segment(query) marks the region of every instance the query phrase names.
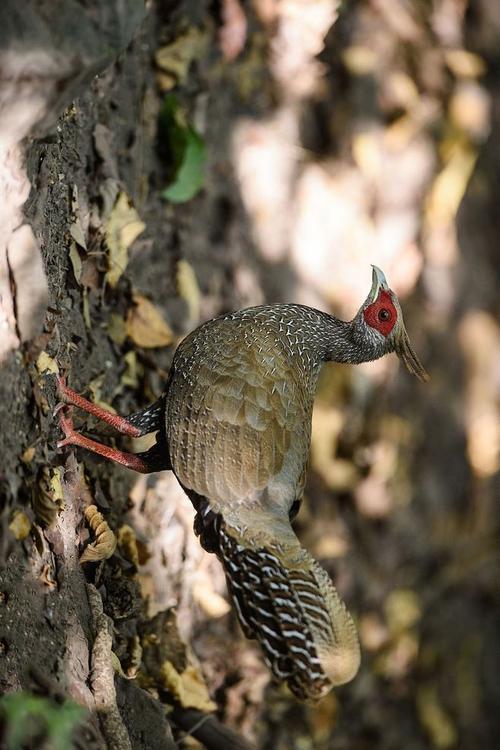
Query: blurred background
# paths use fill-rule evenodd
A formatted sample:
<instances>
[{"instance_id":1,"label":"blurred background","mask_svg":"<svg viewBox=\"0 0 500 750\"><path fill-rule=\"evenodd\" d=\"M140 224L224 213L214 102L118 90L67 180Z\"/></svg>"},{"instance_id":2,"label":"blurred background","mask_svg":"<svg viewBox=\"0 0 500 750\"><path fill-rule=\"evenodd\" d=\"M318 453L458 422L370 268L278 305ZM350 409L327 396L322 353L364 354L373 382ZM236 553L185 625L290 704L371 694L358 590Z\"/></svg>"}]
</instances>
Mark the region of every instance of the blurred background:
<instances>
[{"instance_id":1,"label":"blurred background","mask_svg":"<svg viewBox=\"0 0 500 750\"><path fill-rule=\"evenodd\" d=\"M225 709L228 716L258 737L263 748L493 748L499 740L500 661L499 490L498 474L500 353L498 322L499 221L497 197L500 151L498 138L500 11L493 3L452 0L407 3L396 0L369 0L351 3L254 0L251 10L235 1L223 4L227 18L219 40L226 60L235 60L241 96L261 110L236 117L225 145L224 164L232 173L245 214L245 230L226 204L225 243L220 242L221 264L233 255L232 282L225 308L279 301L297 301L334 312L345 320L353 316L370 286L370 262L381 266L401 300L412 340L432 378L423 386L403 371L394 356L356 368L325 367L314 412L311 465L305 503L296 524L302 541L329 571L357 619L363 651L362 670L354 682L329 697L316 709L299 707L266 684L243 640L229 660L240 679ZM227 668L228 641L220 634L225 622L196 620L186 631L205 669L222 642L221 663L207 672L209 682ZM219 292L207 293L218 277L214 271L200 277L203 316L220 310ZM221 164L221 155L210 150L209 182ZM196 563L203 582L207 564L211 581L218 581L212 562ZM223 124L207 116L208 140ZM207 611L207 586L202 586L201 608ZM259 67L264 44L266 71Z\"/></svg>"},{"instance_id":2,"label":"blurred background","mask_svg":"<svg viewBox=\"0 0 500 750\"><path fill-rule=\"evenodd\" d=\"M500 129L500 4L486 0L223 0L213 3L157 1L147 4L148 17L132 45L58 121L59 151L35 141L28 166L32 184L48 175L55 181L48 192L32 191L25 209L40 238L48 281L50 307L44 333L30 345L32 362L43 352L71 371L70 383L124 413L160 395L177 342L199 323L224 311L267 302L298 301L350 320L370 290L372 262L382 268L401 302L412 343L431 378L423 385L403 370L394 355L361 367L325 366L314 411L311 460L305 500L295 525L302 542L329 572L358 625L363 657L359 676L314 707L299 705L286 690L272 684L256 645L244 639L229 604L219 562L202 551L192 531L193 508L169 473L136 479L78 452L100 508L109 508L114 525L135 537L134 570L126 570L147 623L173 606L178 633L189 646L205 696L197 704L217 709L219 718L266 750L438 750L496 748L500 740L499 407ZM9 456L24 455L22 472L35 489L40 484L39 448L28 429ZM116 654L130 670L130 645L141 629L116 623ZM113 255L112 228L121 221L133 227L123 255ZM60 172L71 189L61 209L57 188ZM58 431L42 408L42 433ZM24 491L6 481L12 497ZM122 192L128 214L118 212Z\"/></svg>"}]
</instances>

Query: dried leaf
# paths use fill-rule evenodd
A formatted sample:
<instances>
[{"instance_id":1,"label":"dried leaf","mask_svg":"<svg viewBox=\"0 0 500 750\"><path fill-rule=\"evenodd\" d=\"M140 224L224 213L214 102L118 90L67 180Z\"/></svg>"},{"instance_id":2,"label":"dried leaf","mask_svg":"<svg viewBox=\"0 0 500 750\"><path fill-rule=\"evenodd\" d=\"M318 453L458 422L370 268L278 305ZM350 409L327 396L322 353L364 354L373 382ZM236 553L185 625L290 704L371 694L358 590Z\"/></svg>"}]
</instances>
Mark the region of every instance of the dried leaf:
<instances>
[{"instance_id":1,"label":"dried leaf","mask_svg":"<svg viewBox=\"0 0 500 750\"><path fill-rule=\"evenodd\" d=\"M102 373L90 381L87 386L91 393L93 402L111 412L116 413L116 410L108 403L101 398L102 394L102 386L105 377L104 373Z\"/></svg>"},{"instance_id":2,"label":"dried leaf","mask_svg":"<svg viewBox=\"0 0 500 750\"><path fill-rule=\"evenodd\" d=\"M81 285L82 267L82 261L80 255L76 246L75 241L70 244L69 256L76 282Z\"/></svg>"},{"instance_id":3,"label":"dried leaf","mask_svg":"<svg viewBox=\"0 0 500 750\"><path fill-rule=\"evenodd\" d=\"M139 376L143 371L142 365L138 362L136 352L134 351L129 351L124 356L126 368L121 378L120 383L121 385L130 387L136 389L139 384Z\"/></svg>"},{"instance_id":4,"label":"dried leaf","mask_svg":"<svg viewBox=\"0 0 500 750\"><path fill-rule=\"evenodd\" d=\"M173 339L173 334L170 328L155 305L146 298L136 293L133 297L134 305L128 312L126 323L126 331L128 336L139 346L145 348L153 348L166 346L172 343Z\"/></svg>"},{"instance_id":5,"label":"dried leaf","mask_svg":"<svg viewBox=\"0 0 500 750\"><path fill-rule=\"evenodd\" d=\"M63 470L62 467L57 467L51 475L49 484L52 498L61 508L64 501L64 495L62 483Z\"/></svg>"},{"instance_id":6,"label":"dried leaf","mask_svg":"<svg viewBox=\"0 0 500 750\"><path fill-rule=\"evenodd\" d=\"M16 510L10 523L9 524L9 529L17 540L22 541L28 537L32 525L30 520L24 512Z\"/></svg>"},{"instance_id":7,"label":"dried leaf","mask_svg":"<svg viewBox=\"0 0 500 750\"><path fill-rule=\"evenodd\" d=\"M156 64L163 74L160 80L161 87L164 91L173 88L176 84L186 82L190 66L193 61L204 56L208 48L209 40L209 33L192 25L171 43L159 49L155 56Z\"/></svg>"},{"instance_id":8,"label":"dried leaf","mask_svg":"<svg viewBox=\"0 0 500 750\"><path fill-rule=\"evenodd\" d=\"M62 467L56 468L52 476L48 467L43 467L41 478L34 490L32 503L36 516L44 523L46 527L50 527L55 520L59 511L64 505L64 499L62 483Z\"/></svg>"},{"instance_id":9,"label":"dried leaf","mask_svg":"<svg viewBox=\"0 0 500 750\"><path fill-rule=\"evenodd\" d=\"M26 464L30 464L34 457L36 451L35 446L30 446L22 453L21 457L21 461Z\"/></svg>"},{"instance_id":10,"label":"dried leaf","mask_svg":"<svg viewBox=\"0 0 500 750\"><path fill-rule=\"evenodd\" d=\"M104 180L100 186L99 191L101 199L102 205L100 213L100 220L103 224L107 222L112 212L120 192L120 186L116 179L110 177Z\"/></svg>"},{"instance_id":11,"label":"dried leaf","mask_svg":"<svg viewBox=\"0 0 500 750\"><path fill-rule=\"evenodd\" d=\"M129 197L122 191L118 197L109 217L105 230L106 243L109 251L108 262L108 270L106 274L106 281L114 288L123 273L128 263L128 249L139 235L144 231L145 227L134 207L130 205Z\"/></svg>"},{"instance_id":12,"label":"dried leaf","mask_svg":"<svg viewBox=\"0 0 500 750\"><path fill-rule=\"evenodd\" d=\"M86 243L84 235L82 226L78 217L74 222L70 224L69 232L75 243L86 250Z\"/></svg>"},{"instance_id":13,"label":"dried leaf","mask_svg":"<svg viewBox=\"0 0 500 750\"><path fill-rule=\"evenodd\" d=\"M177 290L179 295L187 304L189 312L189 322L191 326L198 323L200 315L200 307L201 295L195 272L191 265L185 260L179 260L177 264L176 280L177 284Z\"/></svg>"},{"instance_id":14,"label":"dried leaf","mask_svg":"<svg viewBox=\"0 0 500 750\"><path fill-rule=\"evenodd\" d=\"M125 340L127 335L126 330L125 321L122 316L116 313L112 313L109 321L107 327L107 332L109 337L119 346L123 344Z\"/></svg>"},{"instance_id":15,"label":"dried leaf","mask_svg":"<svg viewBox=\"0 0 500 750\"><path fill-rule=\"evenodd\" d=\"M45 562L39 574L38 579L42 585L46 587L49 591L53 591L57 589L57 582L54 575L54 570L52 566Z\"/></svg>"},{"instance_id":16,"label":"dried leaf","mask_svg":"<svg viewBox=\"0 0 500 750\"><path fill-rule=\"evenodd\" d=\"M59 370L57 362L51 357L50 357L46 351L42 351L39 355L36 361L36 368L40 374L47 372L55 374L59 374Z\"/></svg>"},{"instance_id":17,"label":"dried leaf","mask_svg":"<svg viewBox=\"0 0 500 750\"><path fill-rule=\"evenodd\" d=\"M74 184L72 190L72 195L71 208L74 220L70 226L69 229L70 234L76 243L85 250L87 250L87 246L85 237L85 233L88 228L89 213L84 201L82 202L79 197L78 185Z\"/></svg>"},{"instance_id":18,"label":"dried leaf","mask_svg":"<svg viewBox=\"0 0 500 750\"><path fill-rule=\"evenodd\" d=\"M94 562L104 560L110 558L115 551L117 542L115 534L110 528L106 521L95 505L91 505L85 509L85 517L96 537L94 542L88 545L80 558L81 563L93 561Z\"/></svg>"},{"instance_id":19,"label":"dried leaf","mask_svg":"<svg viewBox=\"0 0 500 750\"><path fill-rule=\"evenodd\" d=\"M169 660L162 664L160 673L162 681L164 687L175 696L182 706L209 712L215 710L216 706L210 699L208 690L199 672L194 666L190 665L181 673L178 673L173 665Z\"/></svg>"},{"instance_id":20,"label":"dried leaf","mask_svg":"<svg viewBox=\"0 0 500 750\"><path fill-rule=\"evenodd\" d=\"M126 559L133 563L133 564L137 569L139 566L139 558L136 535L134 530L129 524L123 524L118 531L118 544L120 551Z\"/></svg>"},{"instance_id":21,"label":"dried leaf","mask_svg":"<svg viewBox=\"0 0 500 750\"><path fill-rule=\"evenodd\" d=\"M100 272L97 259L95 256L88 256L82 261L81 284L91 290L98 290L100 287Z\"/></svg>"}]
</instances>

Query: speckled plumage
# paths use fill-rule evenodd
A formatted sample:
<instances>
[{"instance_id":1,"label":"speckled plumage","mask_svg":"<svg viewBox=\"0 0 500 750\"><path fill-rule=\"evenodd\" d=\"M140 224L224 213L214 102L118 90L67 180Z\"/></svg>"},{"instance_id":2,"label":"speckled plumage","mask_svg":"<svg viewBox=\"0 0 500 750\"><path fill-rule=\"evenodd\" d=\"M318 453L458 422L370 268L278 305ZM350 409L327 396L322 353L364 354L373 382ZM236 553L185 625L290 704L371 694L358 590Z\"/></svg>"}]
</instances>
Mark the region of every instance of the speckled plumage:
<instances>
[{"instance_id":1,"label":"speckled plumage","mask_svg":"<svg viewBox=\"0 0 500 750\"><path fill-rule=\"evenodd\" d=\"M134 429L139 434L158 429L158 444L147 453L135 456L108 449L72 432L66 425L67 438L62 444L77 443L141 471L171 468L196 507L195 529L204 548L217 554L224 567L228 584L242 628L248 637L256 637L277 679L285 680L298 698L316 700L333 686L350 680L358 670L360 654L355 625L326 573L301 546L290 524L302 498L309 452L312 410L319 372L325 361L357 363L372 360L396 350L412 372L423 378L424 371L410 347L397 297L389 290L382 273L375 268L371 294L350 323L311 308L294 304L263 306L226 314L199 327L182 341L175 354L165 392L157 403L126 419L107 416L94 407L92 412L123 430ZM365 321L377 320L380 289L389 300L391 311L384 310L384 335ZM65 389L70 402L82 406L82 398Z\"/></svg>"}]
</instances>

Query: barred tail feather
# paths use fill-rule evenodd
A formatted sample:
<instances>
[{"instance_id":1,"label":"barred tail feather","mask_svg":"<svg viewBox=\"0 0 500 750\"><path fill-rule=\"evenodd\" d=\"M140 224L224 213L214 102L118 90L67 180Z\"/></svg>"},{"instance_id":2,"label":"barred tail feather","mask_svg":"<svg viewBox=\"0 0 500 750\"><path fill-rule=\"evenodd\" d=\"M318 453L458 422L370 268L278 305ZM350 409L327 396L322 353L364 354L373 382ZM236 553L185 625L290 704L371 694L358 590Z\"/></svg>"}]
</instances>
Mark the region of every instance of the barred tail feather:
<instances>
[{"instance_id":1,"label":"barred tail feather","mask_svg":"<svg viewBox=\"0 0 500 750\"><path fill-rule=\"evenodd\" d=\"M312 701L318 700L334 686L347 682L355 676L360 664L359 644L354 623L325 570L301 548L296 537L292 555L284 554L283 539L254 549L228 526L220 514L213 511L207 499L186 489L197 511L194 528L204 549L217 555L223 564L229 589L241 626L246 637L259 640L266 661L277 679L286 682L297 698Z\"/></svg>"},{"instance_id":2,"label":"barred tail feather","mask_svg":"<svg viewBox=\"0 0 500 750\"><path fill-rule=\"evenodd\" d=\"M324 667L318 650L329 643L332 627L331 618L313 571L286 568L276 555L266 549L253 550L245 547L234 539L225 527L221 518L218 524L219 542L219 554L224 566L229 588L243 631L247 637L257 639L262 647L266 660L278 680L286 681L292 692L301 700L317 700L324 696L335 683Z\"/></svg>"}]
</instances>

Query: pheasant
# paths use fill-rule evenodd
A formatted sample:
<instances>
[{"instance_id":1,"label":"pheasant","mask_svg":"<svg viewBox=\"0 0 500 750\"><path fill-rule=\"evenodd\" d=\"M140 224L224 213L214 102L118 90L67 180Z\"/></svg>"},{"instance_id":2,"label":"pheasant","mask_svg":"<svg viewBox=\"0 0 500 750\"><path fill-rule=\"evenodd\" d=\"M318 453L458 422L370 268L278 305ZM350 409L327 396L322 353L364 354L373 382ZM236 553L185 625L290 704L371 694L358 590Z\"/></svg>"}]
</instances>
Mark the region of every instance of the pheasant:
<instances>
[{"instance_id":1,"label":"pheasant","mask_svg":"<svg viewBox=\"0 0 500 750\"><path fill-rule=\"evenodd\" d=\"M280 304L255 307L225 314L200 326L183 340L176 351L164 394L152 405L125 418L109 412L88 401L59 380L61 401L87 411L125 435L138 436L157 431L156 445L144 453L131 454L103 445L75 431L67 409L61 408L60 425L66 436L57 446L80 446L142 473L171 469L196 509L194 528L203 547L220 558L241 627L247 637L257 639L275 677L285 682L299 700L317 701L333 687L352 680L359 668L360 652L355 624L327 574L300 543L290 525L300 506L304 488L310 443L312 408L319 373L324 362L357 363L374 360L395 351L410 371L423 381L428 377L410 345L397 296L389 288L383 272L374 266L371 292L352 321L345 322L323 312L297 304Z\"/></svg>"}]
</instances>

